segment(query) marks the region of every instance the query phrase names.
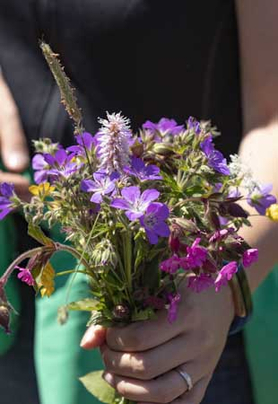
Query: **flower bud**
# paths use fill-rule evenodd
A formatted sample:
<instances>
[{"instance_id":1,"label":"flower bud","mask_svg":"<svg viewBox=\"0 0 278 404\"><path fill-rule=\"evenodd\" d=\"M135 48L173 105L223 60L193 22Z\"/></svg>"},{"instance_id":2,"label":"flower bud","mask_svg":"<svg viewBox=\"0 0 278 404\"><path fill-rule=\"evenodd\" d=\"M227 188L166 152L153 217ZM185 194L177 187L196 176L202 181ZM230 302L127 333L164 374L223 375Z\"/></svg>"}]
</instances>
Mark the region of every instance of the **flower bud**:
<instances>
[{"instance_id":1,"label":"flower bud","mask_svg":"<svg viewBox=\"0 0 278 404\"><path fill-rule=\"evenodd\" d=\"M142 143L140 143L137 139L131 147L131 150L134 156L139 158L140 157L142 156L144 149L144 147Z\"/></svg>"},{"instance_id":2,"label":"flower bud","mask_svg":"<svg viewBox=\"0 0 278 404\"><path fill-rule=\"evenodd\" d=\"M5 331L8 335L11 331L10 330L10 323L11 311L12 309L7 300L4 289L4 285L0 282L0 327L4 328Z\"/></svg>"},{"instance_id":3,"label":"flower bud","mask_svg":"<svg viewBox=\"0 0 278 404\"><path fill-rule=\"evenodd\" d=\"M113 310L113 316L115 321L124 322L129 320L130 316L130 312L129 308L125 305L123 305L119 304L118 306L117 304Z\"/></svg>"},{"instance_id":4,"label":"flower bud","mask_svg":"<svg viewBox=\"0 0 278 404\"><path fill-rule=\"evenodd\" d=\"M10 327L9 329L10 323L10 318L11 308L6 304L0 303L0 326L4 329L7 334L10 334L11 332Z\"/></svg>"},{"instance_id":5,"label":"flower bud","mask_svg":"<svg viewBox=\"0 0 278 404\"><path fill-rule=\"evenodd\" d=\"M237 217L248 218L249 214L239 205L236 203L230 203L229 205L228 203L227 209L228 213L233 217Z\"/></svg>"},{"instance_id":6,"label":"flower bud","mask_svg":"<svg viewBox=\"0 0 278 404\"><path fill-rule=\"evenodd\" d=\"M160 154L163 155L168 155L172 153L171 146L163 143L155 143L152 149L154 153Z\"/></svg>"}]
</instances>

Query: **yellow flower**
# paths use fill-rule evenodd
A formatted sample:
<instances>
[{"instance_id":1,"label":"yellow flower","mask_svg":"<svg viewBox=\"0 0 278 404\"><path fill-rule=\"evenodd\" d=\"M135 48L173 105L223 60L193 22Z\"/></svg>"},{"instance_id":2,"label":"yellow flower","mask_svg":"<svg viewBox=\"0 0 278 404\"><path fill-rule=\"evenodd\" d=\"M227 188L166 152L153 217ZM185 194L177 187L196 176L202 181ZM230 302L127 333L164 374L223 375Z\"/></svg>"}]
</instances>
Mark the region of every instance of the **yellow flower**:
<instances>
[{"instance_id":1,"label":"yellow flower","mask_svg":"<svg viewBox=\"0 0 278 404\"><path fill-rule=\"evenodd\" d=\"M278 222L278 203L274 204L272 204L266 211L266 216L270 218L272 220L276 222Z\"/></svg>"},{"instance_id":2,"label":"yellow flower","mask_svg":"<svg viewBox=\"0 0 278 404\"><path fill-rule=\"evenodd\" d=\"M29 190L33 195L38 196L45 197L51 194L55 189L55 187L51 186L50 183L46 182L47 183L42 183L38 185L33 185L29 187Z\"/></svg>"}]
</instances>

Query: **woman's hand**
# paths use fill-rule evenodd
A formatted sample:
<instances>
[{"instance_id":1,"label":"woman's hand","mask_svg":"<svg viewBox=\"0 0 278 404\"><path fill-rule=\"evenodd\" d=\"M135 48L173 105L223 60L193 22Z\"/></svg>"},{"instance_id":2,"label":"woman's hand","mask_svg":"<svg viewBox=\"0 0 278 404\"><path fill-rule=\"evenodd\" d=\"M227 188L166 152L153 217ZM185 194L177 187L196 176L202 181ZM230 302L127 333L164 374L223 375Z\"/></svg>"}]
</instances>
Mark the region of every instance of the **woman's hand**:
<instances>
[{"instance_id":1,"label":"woman's hand","mask_svg":"<svg viewBox=\"0 0 278 404\"><path fill-rule=\"evenodd\" d=\"M87 350L100 345L105 368L104 379L116 389L122 396L140 403L156 403L199 404L204 396L207 387L224 347L230 325L234 315L234 311L230 288L225 286L218 294L212 289L198 294L189 290L185 286L181 288L182 299L179 306L178 317L174 324L169 324L166 311L159 312L155 320L134 323L123 328L115 328L107 330L105 342L105 331L100 327L92 327L88 329L80 345ZM178 367L190 375L194 386L190 392L186 392L188 388L187 383L175 369Z\"/></svg>"},{"instance_id":2,"label":"woman's hand","mask_svg":"<svg viewBox=\"0 0 278 404\"><path fill-rule=\"evenodd\" d=\"M2 162L9 172L5 172L0 171L0 183L5 182L14 183L17 194L22 198L28 200L30 194L28 190L29 186L28 180L19 174L28 167L29 161L29 157L28 150L18 111L11 93L0 71L0 151Z\"/></svg>"}]
</instances>

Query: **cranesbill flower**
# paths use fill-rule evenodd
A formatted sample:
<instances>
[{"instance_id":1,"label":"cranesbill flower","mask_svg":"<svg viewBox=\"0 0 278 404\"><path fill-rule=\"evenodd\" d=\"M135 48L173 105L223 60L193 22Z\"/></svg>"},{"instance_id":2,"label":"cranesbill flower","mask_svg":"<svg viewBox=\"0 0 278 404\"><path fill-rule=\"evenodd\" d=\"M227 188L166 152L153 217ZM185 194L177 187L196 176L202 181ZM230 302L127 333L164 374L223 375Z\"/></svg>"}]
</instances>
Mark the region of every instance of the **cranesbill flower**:
<instances>
[{"instance_id":1,"label":"cranesbill flower","mask_svg":"<svg viewBox=\"0 0 278 404\"><path fill-rule=\"evenodd\" d=\"M195 292L199 293L208 288L215 282L210 274L206 274L202 273L199 275L193 275L188 278L188 288L189 288Z\"/></svg>"},{"instance_id":2,"label":"cranesbill flower","mask_svg":"<svg viewBox=\"0 0 278 404\"><path fill-rule=\"evenodd\" d=\"M32 162L32 167L35 172L34 173L34 179L37 184L44 183L42 182L47 182L48 178L49 165L42 154L37 154L33 157Z\"/></svg>"},{"instance_id":3,"label":"cranesbill flower","mask_svg":"<svg viewBox=\"0 0 278 404\"><path fill-rule=\"evenodd\" d=\"M74 173L81 167L82 163L77 163L74 159L74 154L69 154L63 149L59 149L53 157L51 154L44 154L44 160L52 167L48 171L48 175L55 178L60 177L68 178Z\"/></svg>"},{"instance_id":4,"label":"cranesbill flower","mask_svg":"<svg viewBox=\"0 0 278 404\"><path fill-rule=\"evenodd\" d=\"M164 136L168 134L176 135L180 133L184 130L184 125L178 125L176 121L174 119L162 118L158 123L154 123L148 120L143 125L143 129L147 130L153 133L153 132L157 131L161 132Z\"/></svg>"},{"instance_id":5,"label":"cranesbill flower","mask_svg":"<svg viewBox=\"0 0 278 404\"><path fill-rule=\"evenodd\" d=\"M159 175L160 169L155 165L145 165L144 161L141 159L136 157L132 157L131 164L131 166L128 166L124 167L124 172L128 174L132 175L136 177L142 181L147 180L159 180L163 178Z\"/></svg>"},{"instance_id":6,"label":"cranesbill flower","mask_svg":"<svg viewBox=\"0 0 278 404\"><path fill-rule=\"evenodd\" d=\"M160 194L156 189L150 189L146 190L141 194L139 187L136 186L124 187L121 192L122 198L117 198L112 201L111 206L118 209L124 210L126 215L129 220L133 221L143 216L150 204L158 198Z\"/></svg>"},{"instance_id":7,"label":"cranesbill flower","mask_svg":"<svg viewBox=\"0 0 278 404\"><path fill-rule=\"evenodd\" d=\"M83 180L81 183L81 187L82 191L87 192L91 192L93 193L91 198L90 201L98 204L102 202L103 200L103 196L111 194L115 189L115 180L112 175L110 176L106 174L106 173L102 171L98 171L93 174L93 176L94 180Z\"/></svg>"},{"instance_id":8,"label":"cranesbill flower","mask_svg":"<svg viewBox=\"0 0 278 404\"><path fill-rule=\"evenodd\" d=\"M144 215L140 217L140 221L141 225L145 228L146 234L150 243L153 244L157 244L159 235L161 237L169 237L170 233L170 230L168 226L165 221L169 216L169 211L168 207L164 204L156 202L157 203L152 203L148 206Z\"/></svg>"},{"instance_id":9,"label":"cranesbill flower","mask_svg":"<svg viewBox=\"0 0 278 404\"><path fill-rule=\"evenodd\" d=\"M96 137L97 145L97 155L99 162L99 169L103 169L109 174L115 171L121 173L123 172L123 168L129 164L129 143L131 136L131 132L128 118L123 117L120 113L116 114L111 114L107 113L107 119L99 119L100 124L102 125Z\"/></svg>"},{"instance_id":10,"label":"cranesbill flower","mask_svg":"<svg viewBox=\"0 0 278 404\"><path fill-rule=\"evenodd\" d=\"M258 260L258 249L252 248L253 249L249 249L244 252L242 260L243 265L245 268L250 266Z\"/></svg>"},{"instance_id":11,"label":"cranesbill flower","mask_svg":"<svg viewBox=\"0 0 278 404\"><path fill-rule=\"evenodd\" d=\"M200 145L201 149L204 153L208 159L208 165L216 171L224 175L229 175L230 173L229 166L228 168L227 162L222 153L214 148L213 140L211 135L209 135Z\"/></svg>"},{"instance_id":12,"label":"cranesbill flower","mask_svg":"<svg viewBox=\"0 0 278 404\"><path fill-rule=\"evenodd\" d=\"M14 267L19 270L19 272L17 276L21 281L26 283L30 286L34 286L35 282L32 275L30 270L28 268L24 268L17 266Z\"/></svg>"},{"instance_id":13,"label":"cranesbill flower","mask_svg":"<svg viewBox=\"0 0 278 404\"><path fill-rule=\"evenodd\" d=\"M181 295L178 293L174 295L173 294L169 294L167 295L167 299L169 303L168 312L168 319L169 323L172 323L177 319L178 305L181 299Z\"/></svg>"},{"instance_id":14,"label":"cranesbill flower","mask_svg":"<svg viewBox=\"0 0 278 404\"><path fill-rule=\"evenodd\" d=\"M92 148L96 145L96 140L94 136L87 132L74 136L78 145L74 145L67 148L67 151L74 153L77 155L81 156L85 156L86 154L86 150L84 149L87 149L87 151L91 152Z\"/></svg>"},{"instance_id":15,"label":"cranesbill flower","mask_svg":"<svg viewBox=\"0 0 278 404\"><path fill-rule=\"evenodd\" d=\"M187 247L187 253L186 260L190 268L196 268L202 266L203 262L206 260L207 256L207 249L199 245L201 238L196 238L191 247Z\"/></svg>"},{"instance_id":16,"label":"cranesbill flower","mask_svg":"<svg viewBox=\"0 0 278 404\"><path fill-rule=\"evenodd\" d=\"M160 270L168 273L173 274L177 272L177 270L181 268L180 262L180 258L175 254L173 256L165 260L160 263Z\"/></svg>"},{"instance_id":17,"label":"cranesbill flower","mask_svg":"<svg viewBox=\"0 0 278 404\"><path fill-rule=\"evenodd\" d=\"M265 215L266 213L266 209L270 207L271 205L276 203L276 199L275 196L271 195L270 192L272 189L272 184L268 184L260 187L258 185L257 188L248 196L247 201L248 202L250 206L254 207L260 215Z\"/></svg>"},{"instance_id":18,"label":"cranesbill flower","mask_svg":"<svg viewBox=\"0 0 278 404\"><path fill-rule=\"evenodd\" d=\"M215 288L215 289L217 293L220 289L222 285L223 286L227 285L228 281L232 279L233 275L237 272L238 268L237 264L235 261L231 261L233 262L230 262L224 266L222 268L219 272L217 277L215 281L214 280Z\"/></svg>"},{"instance_id":19,"label":"cranesbill flower","mask_svg":"<svg viewBox=\"0 0 278 404\"><path fill-rule=\"evenodd\" d=\"M8 183L3 182L0 186L0 194L1 192L0 201L0 220L1 220L9 214L13 209L13 205L10 199L14 194L14 185L9 183Z\"/></svg>"}]
</instances>

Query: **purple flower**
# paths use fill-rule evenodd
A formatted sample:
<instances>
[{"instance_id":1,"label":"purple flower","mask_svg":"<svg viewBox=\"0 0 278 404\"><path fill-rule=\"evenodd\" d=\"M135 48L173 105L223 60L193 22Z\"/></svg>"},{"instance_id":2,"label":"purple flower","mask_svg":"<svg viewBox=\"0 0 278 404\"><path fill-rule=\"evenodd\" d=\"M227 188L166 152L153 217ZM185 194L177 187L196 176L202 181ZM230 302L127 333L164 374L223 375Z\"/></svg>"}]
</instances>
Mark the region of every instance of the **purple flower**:
<instances>
[{"instance_id":1,"label":"purple flower","mask_svg":"<svg viewBox=\"0 0 278 404\"><path fill-rule=\"evenodd\" d=\"M144 215L147 209L151 203L159 197L160 193L155 189L150 189L146 190L141 194L139 187L136 186L124 187L121 192L122 198L117 198L112 201L111 206L118 209L125 210L126 212L126 216L132 221L137 219Z\"/></svg>"},{"instance_id":2,"label":"purple flower","mask_svg":"<svg viewBox=\"0 0 278 404\"><path fill-rule=\"evenodd\" d=\"M173 294L169 294L167 295L167 299L169 303L168 312L168 319L169 323L172 323L177 319L178 305L181 299L181 295L178 293L174 295Z\"/></svg>"},{"instance_id":3,"label":"purple flower","mask_svg":"<svg viewBox=\"0 0 278 404\"><path fill-rule=\"evenodd\" d=\"M217 277L215 281L214 280L215 288L215 289L217 293L220 289L222 285L223 286L227 285L228 281L232 279L233 275L237 272L238 268L237 264L235 261L231 261L233 262L230 262L224 266L222 268L219 272Z\"/></svg>"},{"instance_id":4,"label":"purple flower","mask_svg":"<svg viewBox=\"0 0 278 404\"><path fill-rule=\"evenodd\" d=\"M146 234L150 243L153 244L157 244L159 235L161 237L169 237L170 233L170 230L168 226L165 221L169 216L169 211L168 207L164 204L156 202L157 203L152 203L148 206L144 215L140 217L140 221L141 225L145 228Z\"/></svg>"},{"instance_id":5,"label":"purple flower","mask_svg":"<svg viewBox=\"0 0 278 404\"><path fill-rule=\"evenodd\" d=\"M258 260L258 249L252 248L254 249L249 249L244 252L242 261L245 268L250 266Z\"/></svg>"},{"instance_id":6,"label":"purple flower","mask_svg":"<svg viewBox=\"0 0 278 404\"><path fill-rule=\"evenodd\" d=\"M32 162L32 166L35 172L34 175L34 179L37 184L44 183L42 182L47 182L48 178L48 176L49 166L44 157L42 154L37 154L33 157Z\"/></svg>"},{"instance_id":7,"label":"purple flower","mask_svg":"<svg viewBox=\"0 0 278 404\"><path fill-rule=\"evenodd\" d=\"M81 167L82 165L81 163L77 164L77 163L73 161L74 155L73 153L69 154L65 150L61 148L56 152L54 156L50 154L44 154L44 158L51 168L48 171L48 175L55 178L58 177L62 177L67 178L69 177Z\"/></svg>"},{"instance_id":8,"label":"purple flower","mask_svg":"<svg viewBox=\"0 0 278 404\"><path fill-rule=\"evenodd\" d=\"M158 123L154 123L150 121L146 121L143 125L143 129L147 130L153 133L153 132L158 131L162 133L164 135L169 134L176 135L183 131L184 130L184 126L182 125L178 125L176 121L174 119L162 118Z\"/></svg>"},{"instance_id":9,"label":"purple flower","mask_svg":"<svg viewBox=\"0 0 278 404\"><path fill-rule=\"evenodd\" d=\"M204 153L208 159L208 165L216 171L224 175L229 175L230 171L227 165L227 161L224 157L222 153L214 148L213 140L212 135L209 135L200 145L201 149Z\"/></svg>"},{"instance_id":10,"label":"purple flower","mask_svg":"<svg viewBox=\"0 0 278 404\"><path fill-rule=\"evenodd\" d=\"M93 174L93 176L94 180L83 180L81 183L81 187L82 191L87 192L93 192L92 196L90 200L90 201L95 203L98 204L102 202L103 200L103 196L111 194L115 189L115 180L112 175L110 176L106 174L106 173L102 171L98 171Z\"/></svg>"},{"instance_id":11,"label":"purple flower","mask_svg":"<svg viewBox=\"0 0 278 404\"><path fill-rule=\"evenodd\" d=\"M273 204L277 202L275 197L269 193L272 189L272 184L268 184L263 186L259 187L249 195L247 200L250 206L254 207L260 215L265 215L266 211L267 208Z\"/></svg>"},{"instance_id":12,"label":"purple flower","mask_svg":"<svg viewBox=\"0 0 278 404\"><path fill-rule=\"evenodd\" d=\"M20 271L18 275L17 276L21 281L26 283L30 286L34 286L35 282L31 273L29 269L28 268L24 268L17 266L14 267Z\"/></svg>"},{"instance_id":13,"label":"purple flower","mask_svg":"<svg viewBox=\"0 0 278 404\"><path fill-rule=\"evenodd\" d=\"M195 118L191 116L191 117L188 118L187 123L187 127L189 130L193 130L198 136L201 132L201 128L200 124Z\"/></svg>"},{"instance_id":14,"label":"purple flower","mask_svg":"<svg viewBox=\"0 0 278 404\"><path fill-rule=\"evenodd\" d=\"M111 114L107 113L107 119L98 119L102 126L96 136L97 147L96 145L97 156L99 161L99 169L105 170L109 175L113 172L123 173L123 168L129 164L129 152L130 140L132 136L129 124L129 119L123 117L120 113L116 114Z\"/></svg>"},{"instance_id":15,"label":"purple flower","mask_svg":"<svg viewBox=\"0 0 278 404\"><path fill-rule=\"evenodd\" d=\"M128 166L124 167L124 172L128 174L132 175L136 177L142 181L147 180L159 180L163 178L159 175L160 169L155 165L145 165L145 164L142 159L136 157L132 157L131 164L131 166Z\"/></svg>"},{"instance_id":16,"label":"purple flower","mask_svg":"<svg viewBox=\"0 0 278 404\"><path fill-rule=\"evenodd\" d=\"M229 234L234 233L234 229L233 228L229 228L227 229L218 230L210 237L209 242L209 243L220 242L226 238Z\"/></svg>"},{"instance_id":17,"label":"purple flower","mask_svg":"<svg viewBox=\"0 0 278 404\"><path fill-rule=\"evenodd\" d=\"M75 136L76 141L78 145L71 146L67 148L67 151L74 153L77 155L84 156L86 155L86 152L85 148L90 152L92 149L96 144L96 140L90 133L86 132L83 133Z\"/></svg>"},{"instance_id":18,"label":"purple flower","mask_svg":"<svg viewBox=\"0 0 278 404\"><path fill-rule=\"evenodd\" d=\"M188 265L191 269L196 268L202 266L203 262L206 260L207 256L207 249L199 245L201 238L196 238L191 247L187 247L187 253L186 260L188 264Z\"/></svg>"},{"instance_id":19,"label":"purple flower","mask_svg":"<svg viewBox=\"0 0 278 404\"><path fill-rule=\"evenodd\" d=\"M14 185L9 183L1 183L0 188L0 194L1 192L0 201L0 220L1 220L7 216L13 209L13 207L12 203L10 199L13 195L14 193Z\"/></svg>"},{"instance_id":20,"label":"purple flower","mask_svg":"<svg viewBox=\"0 0 278 404\"><path fill-rule=\"evenodd\" d=\"M162 261L160 264L160 270L168 273L173 274L177 272L177 270L181 268L180 262L180 258L175 254L174 255L166 260Z\"/></svg>"},{"instance_id":21,"label":"purple flower","mask_svg":"<svg viewBox=\"0 0 278 404\"><path fill-rule=\"evenodd\" d=\"M210 274L206 274L202 273L199 275L194 275L189 277L188 282L188 288L189 288L195 292L199 293L208 288L215 282Z\"/></svg>"}]
</instances>

